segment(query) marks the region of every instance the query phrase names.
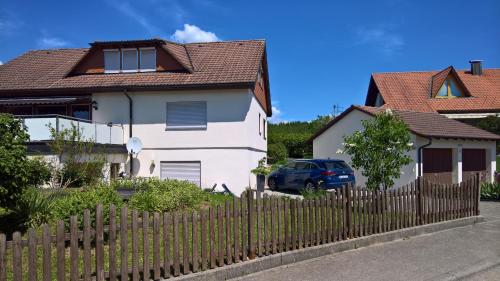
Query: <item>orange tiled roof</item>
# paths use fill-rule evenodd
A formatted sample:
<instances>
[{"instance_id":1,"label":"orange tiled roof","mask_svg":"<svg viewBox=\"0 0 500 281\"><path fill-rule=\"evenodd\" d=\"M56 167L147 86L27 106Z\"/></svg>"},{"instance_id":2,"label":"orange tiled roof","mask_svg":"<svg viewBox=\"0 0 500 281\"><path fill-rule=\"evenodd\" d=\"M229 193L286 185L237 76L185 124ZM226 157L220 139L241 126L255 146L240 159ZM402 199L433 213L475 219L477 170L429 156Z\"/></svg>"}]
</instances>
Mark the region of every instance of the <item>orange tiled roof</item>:
<instances>
[{"instance_id":1,"label":"orange tiled roof","mask_svg":"<svg viewBox=\"0 0 500 281\"><path fill-rule=\"evenodd\" d=\"M441 99L431 98L431 93L437 92L445 79L454 69L450 67L442 71L411 72L389 73L374 73L371 79L369 89L365 105L374 106L377 91L380 92L385 103L384 107L402 110L428 112L500 112L500 69L484 69L482 75L472 75L470 71L462 70L457 70L456 75L466 91L470 96L459 98Z\"/></svg>"}]
</instances>

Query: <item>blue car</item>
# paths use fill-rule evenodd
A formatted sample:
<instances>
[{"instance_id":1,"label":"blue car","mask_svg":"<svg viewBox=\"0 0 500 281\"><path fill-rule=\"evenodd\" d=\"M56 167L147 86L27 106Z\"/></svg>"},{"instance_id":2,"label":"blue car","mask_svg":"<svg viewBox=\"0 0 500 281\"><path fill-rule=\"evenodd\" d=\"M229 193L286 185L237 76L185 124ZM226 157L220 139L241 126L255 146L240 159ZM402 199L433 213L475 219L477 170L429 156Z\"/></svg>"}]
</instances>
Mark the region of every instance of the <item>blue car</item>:
<instances>
[{"instance_id":1,"label":"blue car","mask_svg":"<svg viewBox=\"0 0 500 281\"><path fill-rule=\"evenodd\" d=\"M268 178L268 185L271 190L286 189L291 189L300 190L304 188L315 188L328 189L339 188L348 184L355 185L355 178L353 170L342 160L326 159L303 159L299 160L293 160L286 165L271 173Z\"/></svg>"}]
</instances>

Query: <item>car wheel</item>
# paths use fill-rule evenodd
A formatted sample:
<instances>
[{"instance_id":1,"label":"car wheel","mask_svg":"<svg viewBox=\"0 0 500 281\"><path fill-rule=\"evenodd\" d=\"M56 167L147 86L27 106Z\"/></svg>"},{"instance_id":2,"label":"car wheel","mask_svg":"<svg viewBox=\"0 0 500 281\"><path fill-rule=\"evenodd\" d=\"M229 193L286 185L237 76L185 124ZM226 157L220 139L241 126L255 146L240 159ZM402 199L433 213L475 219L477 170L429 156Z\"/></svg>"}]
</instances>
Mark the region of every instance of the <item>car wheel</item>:
<instances>
[{"instance_id":1,"label":"car wheel","mask_svg":"<svg viewBox=\"0 0 500 281\"><path fill-rule=\"evenodd\" d=\"M269 178L268 181L268 185L271 190L276 190L277 188L276 184L276 180L273 178Z\"/></svg>"},{"instance_id":2,"label":"car wheel","mask_svg":"<svg viewBox=\"0 0 500 281\"><path fill-rule=\"evenodd\" d=\"M317 188L316 187L315 184L311 181L307 181L305 184L305 189L309 189L313 190Z\"/></svg>"}]
</instances>

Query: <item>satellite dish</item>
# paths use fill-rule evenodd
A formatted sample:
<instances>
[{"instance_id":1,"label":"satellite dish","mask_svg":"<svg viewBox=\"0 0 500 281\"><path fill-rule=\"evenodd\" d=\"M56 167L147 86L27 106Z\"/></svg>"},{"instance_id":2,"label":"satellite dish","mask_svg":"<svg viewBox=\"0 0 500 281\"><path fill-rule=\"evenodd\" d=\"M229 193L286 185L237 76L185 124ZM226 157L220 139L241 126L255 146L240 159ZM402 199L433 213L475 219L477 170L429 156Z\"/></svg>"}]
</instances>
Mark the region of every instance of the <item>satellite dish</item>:
<instances>
[{"instance_id":1,"label":"satellite dish","mask_svg":"<svg viewBox=\"0 0 500 281\"><path fill-rule=\"evenodd\" d=\"M142 143L140 139L136 137L131 137L128 141L126 145L127 151L131 154L137 154L141 151L143 147Z\"/></svg>"}]
</instances>

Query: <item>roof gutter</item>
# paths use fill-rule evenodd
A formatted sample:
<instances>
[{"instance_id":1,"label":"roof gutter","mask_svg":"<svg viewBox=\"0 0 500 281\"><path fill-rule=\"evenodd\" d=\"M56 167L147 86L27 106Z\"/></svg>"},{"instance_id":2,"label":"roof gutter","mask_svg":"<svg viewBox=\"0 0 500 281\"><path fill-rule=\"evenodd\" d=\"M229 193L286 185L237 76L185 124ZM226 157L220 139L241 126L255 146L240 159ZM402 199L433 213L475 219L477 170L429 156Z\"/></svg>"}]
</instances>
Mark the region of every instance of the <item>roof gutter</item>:
<instances>
[{"instance_id":1,"label":"roof gutter","mask_svg":"<svg viewBox=\"0 0 500 281\"><path fill-rule=\"evenodd\" d=\"M430 146L432 143L432 138L428 137L424 137L428 139L428 143L423 145L418 148L418 165L417 175L418 177L423 176L423 171L422 156L422 152L424 148Z\"/></svg>"},{"instance_id":2,"label":"roof gutter","mask_svg":"<svg viewBox=\"0 0 500 281\"><path fill-rule=\"evenodd\" d=\"M123 93L127 98L129 102L129 139L132 138L133 134L133 123L132 125L133 117L133 101L129 94L127 93L127 89L123 89ZM133 171L133 155L131 152L129 155L130 160L129 171L129 176L132 177Z\"/></svg>"}]
</instances>

